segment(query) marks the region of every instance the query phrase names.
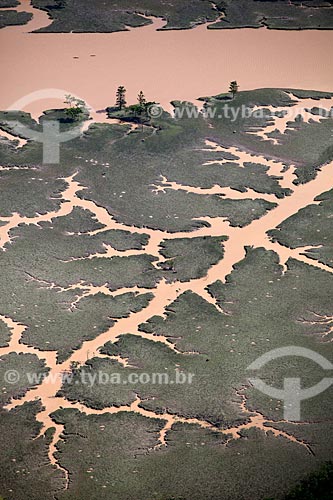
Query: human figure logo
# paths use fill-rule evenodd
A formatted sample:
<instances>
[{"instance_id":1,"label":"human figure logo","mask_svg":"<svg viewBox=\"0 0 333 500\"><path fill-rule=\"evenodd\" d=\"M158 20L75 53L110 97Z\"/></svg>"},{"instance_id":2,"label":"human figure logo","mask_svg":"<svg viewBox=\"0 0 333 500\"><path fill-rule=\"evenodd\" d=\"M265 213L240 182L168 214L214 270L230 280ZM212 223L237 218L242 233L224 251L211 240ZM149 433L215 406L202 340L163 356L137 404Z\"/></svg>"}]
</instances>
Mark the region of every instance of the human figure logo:
<instances>
[{"instance_id":1,"label":"human figure logo","mask_svg":"<svg viewBox=\"0 0 333 500\"><path fill-rule=\"evenodd\" d=\"M258 390L271 397L284 401L284 419L288 421L301 421L301 401L311 398L321 393L330 387L333 382L333 377L324 377L320 382L309 388L305 389L301 389L301 378L297 377L295 378L284 378L284 385L283 389L278 389L268 385L264 381L259 378L249 378L250 383ZM258 358L246 368L249 370L257 370L261 368L271 361L280 358L288 356L297 356L310 359L315 362L325 370L333 370L333 364L323 356L309 349L295 346L289 346L271 350Z\"/></svg>"}]
</instances>

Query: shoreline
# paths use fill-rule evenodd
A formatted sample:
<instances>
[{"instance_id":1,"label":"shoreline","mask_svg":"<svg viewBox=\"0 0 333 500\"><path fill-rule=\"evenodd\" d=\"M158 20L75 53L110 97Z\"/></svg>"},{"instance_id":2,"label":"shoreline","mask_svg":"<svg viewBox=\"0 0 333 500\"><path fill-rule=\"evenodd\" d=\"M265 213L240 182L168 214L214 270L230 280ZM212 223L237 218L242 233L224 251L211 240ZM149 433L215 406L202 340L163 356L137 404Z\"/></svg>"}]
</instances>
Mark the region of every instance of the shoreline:
<instances>
[{"instance_id":1,"label":"shoreline","mask_svg":"<svg viewBox=\"0 0 333 500\"><path fill-rule=\"evenodd\" d=\"M49 31L45 32L41 31L38 33L57 34L109 34L126 32L150 26L154 23L154 19L159 22L155 25L163 23L161 27L156 27L156 31L162 32L175 31L189 31L197 29L201 27L210 30L224 31L249 29L254 30L264 29L281 32L324 31L331 31L333 27L305 27L297 26L288 28L286 27L272 27L263 20L257 21L261 25L255 26L244 24L240 26L236 26L230 25L228 20L224 11L219 11L215 3L214 9L219 15L217 19L210 21L206 19L206 21L196 21L192 22L191 26L185 27L178 26L168 27L167 25L169 21L167 17L144 13L135 10L131 13L150 20L153 22L140 26L131 26L130 24L124 29L108 31L69 31ZM35 7L31 5L30 0L17 0L21 3L14 7L4 7L0 10L13 10L17 12L28 12L34 15L33 19L27 22L24 26L34 23L38 18L47 16L47 23L33 29L30 33L36 32L36 30L42 29L47 27L51 27L55 20L50 17L49 10L45 7ZM225 26L221 28L214 26L226 19ZM328 6L322 6L321 9L333 10Z\"/></svg>"}]
</instances>

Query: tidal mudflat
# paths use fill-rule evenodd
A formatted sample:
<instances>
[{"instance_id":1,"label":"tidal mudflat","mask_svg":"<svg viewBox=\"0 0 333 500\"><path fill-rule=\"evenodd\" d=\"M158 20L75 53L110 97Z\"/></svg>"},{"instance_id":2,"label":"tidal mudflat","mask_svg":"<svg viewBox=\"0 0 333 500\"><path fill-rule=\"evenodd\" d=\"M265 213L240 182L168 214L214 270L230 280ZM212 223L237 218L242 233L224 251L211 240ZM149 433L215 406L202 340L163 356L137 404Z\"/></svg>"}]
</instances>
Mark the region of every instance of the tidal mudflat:
<instances>
[{"instance_id":1,"label":"tidal mudflat","mask_svg":"<svg viewBox=\"0 0 333 500\"><path fill-rule=\"evenodd\" d=\"M15 480L9 475L4 481L6 497L18 499L28 470L29 497L45 498L108 498L111 493L122 498L154 498L155 492L162 498L179 497L188 491L191 498L221 498L221 477L228 498L246 498L248 483L241 480L250 456L257 456L251 467L251 486L257 498L280 494L331 456L328 438L330 389L303 407L302 422L289 422L283 418L283 405L256 392L248 383L246 367L269 349L294 344L311 349L329 358L333 311L331 306L332 262L330 255L330 206L332 195L332 160L328 137L332 118L289 122L271 141L251 132L271 128L272 118L269 102L286 109L300 105L299 91L261 90L237 95L231 105L247 102L254 110L267 105L267 119L253 118L232 123L206 117L176 120L166 113L137 129L125 122L92 124L78 138L63 145L60 165L41 166L41 145L30 140L21 145L7 139L16 132L9 129L1 145L1 174L2 310L2 374L11 369L22 375L17 382L3 386L3 422L24 420L26 428L22 468L17 468L13 432L4 461L14 460ZM191 386L156 385L138 382L132 386L83 383L85 371L94 381L97 375L161 373L168 376L177 372L194 374ZM301 242L292 228L307 211L321 217L319 232L309 224ZM309 385L320 376L320 369L305 367L294 362L287 365L288 374L298 369ZM316 93L314 101L330 109L332 95ZM40 458L38 475L28 467L31 454ZM30 383L25 374L28 370L47 375ZM226 103L218 97L206 99L207 104L223 107ZM294 470L295 481L285 478L285 465ZM151 469L155 469L162 487L151 482ZM170 485L166 475L178 473L180 479ZM113 439L114 430L123 432L120 442ZM16 116L17 112L3 113L0 120ZM73 380L63 380L63 373L72 373ZM110 471L110 455L118 465ZM60 111L47 113L42 120L49 119ZM277 365L273 380L282 375ZM203 472L208 462L212 472ZM233 471L233 475L225 474L225 467ZM285 241L287 233L295 242ZM310 146L316 136L316 149ZM236 473L238 489L233 488ZM263 466L266 482L261 481Z\"/></svg>"},{"instance_id":2,"label":"tidal mudflat","mask_svg":"<svg viewBox=\"0 0 333 500\"><path fill-rule=\"evenodd\" d=\"M333 186L332 87L324 47L332 36L330 31L279 32L266 30L208 30L203 26L187 31L155 32L156 25L132 29L129 33L95 34L24 34L50 22L46 14L39 10L29 25L3 28L0 35L9 44L0 61L8 76L1 94L0 131L0 362L1 396L0 423L2 440L0 494L6 500L132 500L248 500L281 499L314 470L331 471L323 463L332 460L332 386L301 402L300 418L289 418L282 398L260 392L250 380L253 373L248 367L268 352L294 345L332 360L333 305L332 300L333 279L332 224ZM282 360L276 359L254 373L268 385L281 389L284 379L301 378L302 387L311 387L329 375L326 367L292 354ZM178 37L176 68L181 50L196 62L196 73L185 57L186 78L181 89L160 74L129 73L135 45L148 55L159 48L163 71L170 70L165 47ZM72 120L61 102L48 99L9 110L10 105L26 94L50 87L64 89L83 98L96 110ZM43 145L14 127L17 121L39 134L48 121L58 120L62 134L80 129L75 138L61 144L59 163L43 162ZM128 104L134 103L139 82L149 97L166 105L157 115L143 116L128 106L115 110L111 89L119 83L126 83ZM215 46L203 57L206 36L231 45L238 39L237 62L230 58L226 73L217 68ZM243 65L253 35L275 72L254 71ZM226 95L224 83L236 76L249 89ZM13 63L30 74L15 87L9 57ZM122 45L124 66L119 66L109 51ZM220 119L227 111L247 108L246 118L234 112L235 119ZM293 45L304 36L310 50L301 52ZM194 114L190 100L204 111ZM16 50L23 37L26 41L21 51ZM22 2L22 9L36 13ZM206 63L212 73L203 74Z\"/></svg>"}]
</instances>

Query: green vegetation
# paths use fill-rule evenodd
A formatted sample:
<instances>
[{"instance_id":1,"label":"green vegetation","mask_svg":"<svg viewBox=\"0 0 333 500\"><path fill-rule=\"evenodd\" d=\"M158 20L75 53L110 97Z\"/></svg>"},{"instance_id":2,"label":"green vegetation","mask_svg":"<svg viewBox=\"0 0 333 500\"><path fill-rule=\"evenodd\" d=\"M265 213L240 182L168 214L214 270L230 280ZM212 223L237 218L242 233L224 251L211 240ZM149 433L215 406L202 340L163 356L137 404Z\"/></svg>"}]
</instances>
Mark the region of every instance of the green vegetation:
<instances>
[{"instance_id":1,"label":"green vegetation","mask_svg":"<svg viewBox=\"0 0 333 500\"><path fill-rule=\"evenodd\" d=\"M153 0L138 0L134 2L129 0L111 0L106 3L101 0L95 1L93 6L89 1L71 0L61 9L54 8L56 0L33 0L33 6L47 11L53 21L52 25L38 31L57 32L111 32L125 30L127 26L136 27L148 25L151 21L142 16L157 16L167 19L167 29L189 28L207 21L214 21L218 19L220 13L209 0L191 0L185 3L181 0L177 0L171 3L163 2L157 2Z\"/></svg>"},{"instance_id":2,"label":"green vegetation","mask_svg":"<svg viewBox=\"0 0 333 500\"><path fill-rule=\"evenodd\" d=\"M144 108L147 102L144 94L143 91L140 91L138 95L138 102L140 107Z\"/></svg>"},{"instance_id":3,"label":"green vegetation","mask_svg":"<svg viewBox=\"0 0 333 500\"><path fill-rule=\"evenodd\" d=\"M166 260L159 264L162 269L168 271L165 276L166 281L187 281L205 276L212 265L217 264L224 256L223 243L227 238L222 236L220 237L204 237L163 240L160 252Z\"/></svg>"},{"instance_id":4,"label":"green vegetation","mask_svg":"<svg viewBox=\"0 0 333 500\"><path fill-rule=\"evenodd\" d=\"M280 0L223 0L218 5L226 15L219 22L209 26L209 29L218 29L241 28L247 27L252 28L266 27L270 29L296 30L303 29L332 29L333 23L333 10L332 1L306 1L292 0L288 1Z\"/></svg>"},{"instance_id":5,"label":"green vegetation","mask_svg":"<svg viewBox=\"0 0 333 500\"><path fill-rule=\"evenodd\" d=\"M165 318L154 317L139 330L167 337L179 351L175 353L165 345L130 335L122 335L115 345L109 342L100 351L106 355L123 357L129 364L125 367L115 360L96 357L90 360L76 372L73 383L64 385L60 395L98 409L129 404L139 395L143 409L201 419L223 428L249 421L240 408L240 399L236 392L246 386L247 408L260 412L273 420L267 426L267 435L256 429L241 432L242 439L222 445L227 436L183 424L176 424L167 435L167 448L156 448L152 445L142 445L141 452L122 452L110 434L117 421L134 421L140 436L145 424L137 415L122 413L115 415L86 416L74 410L64 410L55 414L56 422L65 422L68 436L60 446L59 460L67 468L74 471L75 483L62 498L96 498L100 491L103 499L112 491L119 498L146 499L148 494L167 499L171 495L200 500L204 498L220 499L221 483L228 499L246 499L249 487L257 499L271 495L279 497L320 462L331 458L330 419L332 388L310 400L302 402L302 424L278 423L282 416L282 404L248 387L246 366L269 349L289 345L302 345L330 358L330 344L317 341L320 334L324 336L330 326L315 320L315 315L333 316L330 294L332 287L332 275L290 259L284 275L274 252L257 249L248 251L246 258L238 264L224 284L218 282L208 288L219 304L217 309L197 295L187 292L167 307ZM256 374L270 385L279 387L284 377L300 376L305 387L310 387L325 376L325 372L314 363L290 356L282 363L272 362ZM101 372L114 376L118 373L122 380L131 373L159 373L174 377L176 370L195 374L192 383L177 386L148 383L124 384L96 384L92 387L81 383L83 371L93 376ZM269 427L283 430L300 441L311 444L312 454L305 446L269 434ZM79 439L79 443L70 436L71 428L82 429L92 437ZM117 443L126 442L126 427L122 422L117 433ZM75 445L85 450L78 463L72 460ZM116 453L117 470L108 468L110 454ZM86 465L98 463L86 476ZM125 434L119 438L120 428ZM285 474L286 468L294 474ZM156 421L146 420L151 425Z\"/></svg>"},{"instance_id":6,"label":"green vegetation","mask_svg":"<svg viewBox=\"0 0 333 500\"><path fill-rule=\"evenodd\" d=\"M0 8L6 8L17 7L19 5L19 1L17 0L0 0Z\"/></svg>"},{"instance_id":7,"label":"green vegetation","mask_svg":"<svg viewBox=\"0 0 333 500\"><path fill-rule=\"evenodd\" d=\"M290 92L297 98L304 99L308 99L310 98L315 100L317 99L321 99L328 98L332 97L332 93L328 92L319 91L311 90L306 90L288 89L284 89L285 91Z\"/></svg>"},{"instance_id":8,"label":"green vegetation","mask_svg":"<svg viewBox=\"0 0 333 500\"><path fill-rule=\"evenodd\" d=\"M294 91L279 89L259 89L254 91L242 91L237 93L234 99L230 101L230 94L220 94L213 97L202 98L206 105L216 109L216 114L208 119L215 132L209 134L215 142L221 143L225 146L232 145L261 154L266 157L278 158L288 165L292 164L296 165L297 183L306 183L315 177L319 166L333 159L332 138L332 117L323 118L317 123L301 121L298 117L288 123L288 127L284 135L277 131L271 133L271 137L277 139L277 144L269 140L264 140L254 134L275 122L271 121L275 114L264 106L281 106L292 107L298 104L293 97ZM237 112L243 105L250 108L257 106L263 108L266 112L258 114L254 111L245 119L238 115L235 120L218 118L226 115L230 117L233 109ZM320 93L308 91L305 96L315 99L333 96L329 93Z\"/></svg>"},{"instance_id":9,"label":"green vegetation","mask_svg":"<svg viewBox=\"0 0 333 500\"><path fill-rule=\"evenodd\" d=\"M333 268L333 245L332 222L333 200L333 189L315 198L316 204L310 205L287 219L275 229L269 232L271 239L291 248L295 248L310 247L302 252L307 256Z\"/></svg>"},{"instance_id":10,"label":"green vegetation","mask_svg":"<svg viewBox=\"0 0 333 500\"><path fill-rule=\"evenodd\" d=\"M317 123L299 123L280 135L278 144L263 139L250 132L261 129L272 123L273 113L267 109L266 118L251 116L243 120L239 116L235 121L200 116L196 119L185 116L176 120L166 113L158 118L152 118L143 131L130 131L127 125L93 124L82 137L63 144L61 148L61 164L56 167L60 177L66 177L77 173L75 180L79 181L84 188L79 195L107 208L115 219L126 224L172 231L189 231L209 223L201 218L223 216L233 225L243 226L260 216L275 205L262 200L232 200L216 195L190 193L183 189L174 190L168 187L167 181L206 189L218 185L245 192L248 188L260 193L274 194L279 198L289 194L290 190L281 188L276 177L268 175L267 168L258 161L246 164L246 169L239 165L236 157L226 150L218 153L205 144L206 139L226 147L233 146L268 158L279 159L287 165L296 164L297 182L306 182L314 178L318 168L332 157L332 118L326 118ZM58 205L62 201L54 199L53 190L57 191L63 181L54 179L54 170L43 167L43 175L37 177L32 170L11 172L10 178L23 176L25 180L21 195L16 197L14 192L1 211L6 216L9 210L22 213L20 205L39 211L42 205ZM227 99L229 109L241 106L292 106L296 104L289 93L282 90L262 89L249 92L238 92L233 100ZM22 148L16 148L8 142L0 144L0 164L30 166L34 168L41 162L42 152L41 144L30 141ZM27 203L29 187L42 182L37 179L49 177L48 188L51 194L43 200L33 201ZM216 106L217 114L226 106L225 94L204 99L208 106ZM12 113L0 114L0 119L21 119L38 129L39 125L26 114ZM133 112L125 108L119 113L118 109L109 116L140 122L141 118L135 117ZM75 126L66 120L64 112L58 112L59 118L64 117L60 127ZM166 179L166 189L156 192L154 187L160 185L162 176ZM43 119L53 118L57 115L54 111L44 115ZM0 126L10 132L10 127L3 122ZM217 163L222 159L231 160L223 164ZM174 103L178 110L184 103ZM89 168L93 160L95 168ZM2 173L3 180L9 177Z\"/></svg>"},{"instance_id":11,"label":"green vegetation","mask_svg":"<svg viewBox=\"0 0 333 500\"><path fill-rule=\"evenodd\" d=\"M317 100L332 94L285 89L258 89L205 97L202 102L222 112L227 105L233 109L243 106L266 108L265 116L237 117L235 121L199 114L198 119L185 113L174 117L163 111L159 117L146 117L148 102L142 90L134 107L123 102L120 109L109 108L109 116L120 118L120 124L93 124L77 138L62 144L59 165L43 165L41 144L31 140L19 149L13 140L0 141L0 188L0 226L13 214L36 219L12 227L1 254L0 314L25 327L20 340L26 350L39 349L27 354L4 351L0 358L1 404L5 405L13 398L20 398L35 386L30 402L12 410L0 409L2 442L0 493L7 500L166 500L238 500L280 498L332 456L331 411L332 388L301 404L301 423L283 421L283 403L255 390L249 383L249 364L270 349L291 345L309 348L331 360L333 274L291 258L283 268L275 252L249 246L223 282L204 278L216 263L220 270L231 269L232 245L225 235L227 223L234 227L229 237L275 208L279 200L292 194L266 166L265 158L276 160L286 167L296 165L297 182L309 182L333 152L332 117L316 123L291 121L285 134L275 134L279 144L264 140L253 133L273 123L275 112L267 107L294 107L296 94ZM306 255L332 266L330 226L333 191L327 191L313 203L268 232L270 237L289 247L311 246ZM51 400L54 424L60 425L55 456L59 468L50 465L49 447L54 429L40 435L41 425L35 418L40 411L37 382L29 380L26 373L48 374L42 352L55 352L59 363L69 359L73 351L111 329L109 335L83 351L66 366L74 380L65 380L58 394L69 401ZM273 361L256 373L268 384L280 388L285 377L301 377L303 387L311 387L328 374L315 363L293 356L280 363ZM45 111L37 122L24 112L0 112L0 127L16 135L22 132L7 121L18 121L41 132L44 120L58 119L63 132L79 126L63 109ZM99 372L112 376L155 374L173 379L178 373L191 375L191 384L161 384L139 379L132 383L83 383L83 372L95 377ZM143 412L154 412L153 419L133 411L107 412L108 407L134 404ZM7 347L13 333L0 319L0 346ZM239 437L229 428L251 423L253 415L267 422L239 431ZM181 419L163 434L165 412ZM15 369L21 375L16 383L5 383L5 372ZM175 111L196 111L191 103L174 101ZM213 430L185 421L191 417L215 426ZM239 150L253 155L253 161L241 163ZM214 236L210 236L210 218L222 218L214 223ZM119 321L138 313L135 317L120 328ZM78 118L81 123L89 116L85 108ZM133 121L144 126L139 130L124 122ZM40 220L39 214L49 214L49 222ZM69 485L65 490L65 471L69 472ZM69 95L68 106L78 107ZM72 181L72 194L65 193ZM202 233L190 234L201 227Z\"/></svg>"},{"instance_id":12,"label":"green vegetation","mask_svg":"<svg viewBox=\"0 0 333 500\"><path fill-rule=\"evenodd\" d=\"M66 116L72 121L77 121L86 112L86 105L84 101L80 99L78 99L70 95L66 95L65 98L65 102L68 106L69 107L65 109Z\"/></svg>"},{"instance_id":13,"label":"green vegetation","mask_svg":"<svg viewBox=\"0 0 333 500\"><path fill-rule=\"evenodd\" d=\"M286 495L285 500L330 500L333 495L333 462L328 462L323 465L319 471L312 474L307 478L301 481L300 485L294 488L292 492Z\"/></svg>"},{"instance_id":14,"label":"green vegetation","mask_svg":"<svg viewBox=\"0 0 333 500\"><path fill-rule=\"evenodd\" d=\"M217 21L207 27L211 29L225 29L249 27L255 28L266 27L273 29L329 29L333 27L332 1L320 1L302 2L295 0L288 2L281 0L223 0L214 4L208 0L176 0L172 2L157 2L153 0L121 0L111 0L106 3L101 0L96 0L93 5L90 1L74 0L62 4L60 9L58 0L33 0L33 6L47 11L53 21L51 25L40 30L44 32L109 32L125 30L127 26L137 27L146 25L151 22L142 15L163 17L167 22L163 29L188 29L200 24Z\"/></svg>"},{"instance_id":15,"label":"green vegetation","mask_svg":"<svg viewBox=\"0 0 333 500\"><path fill-rule=\"evenodd\" d=\"M28 390L38 385L37 380L42 381L42 377L46 375L49 371L44 362L39 359L36 354L29 354L12 352L11 353L0 357L0 378L1 382L0 409L4 404L9 403L12 398L17 399L25 395ZM30 381L27 374L36 374L37 379L33 382ZM10 371L14 371L14 378L7 379L6 374Z\"/></svg>"},{"instance_id":16,"label":"green vegetation","mask_svg":"<svg viewBox=\"0 0 333 500\"><path fill-rule=\"evenodd\" d=\"M217 308L193 292L185 292L166 308L165 317L153 317L138 328L143 332L167 338L177 349L176 353L164 345L130 335L122 336L110 350L110 345L105 345L102 352L128 359L129 365L123 368L117 361L95 358L82 367L81 371L125 374L135 372L174 374L176 369L195 374L192 385L156 385L152 384L116 385L95 385L91 387L82 383L78 373L77 382L63 386L63 391L69 399L83 402L88 406L101 409L111 405L129 404L139 395L142 400L141 407L160 413L167 408L170 413L208 421L224 428L244 422L247 418L240 409L240 398L235 391L247 385L247 365L269 350L286 345L299 345L317 351L330 360L330 345L326 342L320 342L330 330L330 325L319 318L333 316L330 294L333 278L331 274L290 259L287 264L288 269L284 274L276 254L262 249L249 250L245 259L239 262L224 284L217 282L209 287L209 292L217 300ZM307 363L302 359L291 357L282 363L275 362L260 370L260 377L270 385L277 386L284 377L300 376L305 387L310 387L326 373L314 363ZM317 433L314 448L317 455L329 453L324 444L326 438L315 423L329 417L331 388L318 397L302 402L302 415L305 421L314 423ZM272 420L281 420L283 405L249 387L246 392L249 409L258 410ZM308 441L303 435L313 428L309 425L290 425L288 432Z\"/></svg>"},{"instance_id":17,"label":"green vegetation","mask_svg":"<svg viewBox=\"0 0 333 500\"><path fill-rule=\"evenodd\" d=\"M66 359L73 349L78 348L84 340L92 339L113 325L116 319L126 316L147 306L152 297L151 294L124 293L114 297L98 294L94 296L82 297L83 291L75 288L62 290L60 286L66 287L77 284L89 284L104 285L107 281L113 290L127 286L154 287L161 273L150 264L155 259L143 254L139 256L92 259L87 258L93 254L106 252L106 244L120 251L131 249L140 249L147 241L147 236L132 234L123 231L107 231L91 235L87 231L93 227L100 227L83 211L77 209L66 223L66 217L55 218L51 223L27 226L23 225L10 233L13 240L1 257L3 269L0 291L2 299L1 313L7 314L15 320L20 321L28 327L23 334L23 342L37 347L42 350L56 350L60 359Z\"/></svg>"},{"instance_id":18,"label":"green vegetation","mask_svg":"<svg viewBox=\"0 0 333 500\"><path fill-rule=\"evenodd\" d=\"M273 493L280 496L282 488L291 488L292 484L310 471L314 461L301 446L295 447L287 441L277 439L258 430L243 431L243 438L227 445L224 436L194 425L177 423L168 434L168 447L158 447L158 434L164 422L158 419L150 419L131 413L87 415L76 410L58 410L53 417L56 422L65 425L64 439L59 444L58 460L71 472L71 482L68 490L57 494L60 500L109 500L111 496L119 500L173 499L200 500L221 500L221 492L225 499L248 500L250 491L251 498L262 499ZM286 470L293 470L293 476L286 474Z\"/></svg>"},{"instance_id":19,"label":"green vegetation","mask_svg":"<svg viewBox=\"0 0 333 500\"><path fill-rule=\"evenodd\" d=\"M121 111L126 104L126 90L124 86L119 86L121 87L118 87L116 95L116 104L117 108Z\"/></svg>"},{"instance_id":20,"label":"green vegetation","mask_svg":"<svg viewBox=\"0 0 333 500\"><path fill-rule=\"evenodd\" d=\"M55 0L56 4L56 6L55 7L59 9L64 8L67 2L67 0Z\"/></svg>"},{"instance_id":21,"label":"green vegetation","mask_svg":"<svg viewBox=\"0 0 333 500\"><path fill-rule=\"evenodd\" d=\"M311 474L300 482L290 493L285 496L283 500L330 500L333 496L333 464L332 461L324 463L318 471ZM270 500L274 499L266 499Z\"/></svg>"},{"instance_id":22,"label":"green vegetation","mask_svg":"<svg viewBox=\"0 0 333 500\"><path fill-rule=\"evenodd\" d=\"M111 0L106 3L102 0L95 0L93 4L87 0L33 0L33 6L46 11L52 20L50 25L36 31L41 32L113 32L126 30L127 26L136 27L144 26L152 22L144 16L157 16L166 20L166 26L161 29L190 29L199 24L214 22L208 25L208 29L257 28L266 27L272 29L296 30L303 29L333 29L333 6L331 0L323 1L300 2L299 0L291 0L287 2L283 0L224 0L214 4L208 0L176 0L172 2L157 2L153 0L121 0ZM25 24L30 18L30 14L19 15L14 11L8 11L12 14L1 13L2 22L1 27L11 24ZM17 6L16 0L1 0L0 7Z\"/></svg>"},{"instance_id":23,"label":"green vegetation","mask_svg":"<svg viewBox=\"0 0 333 500\"><path fill-rule=\"evenodd\" d=\"M47 172L39 168L31 170L23 170L2 171L0 177L0 182L2 195L0 198L0 212L3 217L8 217L16 212L23 216L34 217L38 213L45 214L45 213L58 210L62 203L60 198L60 194L65 188L66 184L64 180L55 178L51 171Z\"/></svg>"},{"instance_id":24,"label":"green vegetation","mask_svg":"<svg viewBox=\"0 0 333 500\"><path fill-rule=\"evenodd\" d=\"M126 107L126 90L123 86L119 86L117 90L116 97L116 106L106 108L107 113L109 118L113 118L121 120L124 122L128 122L139 123L142 125L142 132L144 125L151 126L150 113L149 111L151 106L155 104L154 102L147 102L146 98L143 92L144 91L140 91L137 98L138 103L130 106Z\"/></svg>"},{"instance_id":25,"label":"green vegetation","mask_svg":"<svg viewBox=\"0 0 333 500\"><path fill-rule=\"evenodd\" d=\"M7 500L54 500L56 494L64 487L63 472L49 464L48 450L55 429L48 429L44 435L40 435L42 424L36 421L36 416L41 410L40 402L31 402L10 411L0 410L1 453L0 458L0 494Z\"/></svg>"},{"instance_id":26,"label":"green vegetation","mask_svg":"<svg viewBox=\"0 0 333 500\"><path fill-rule=\"evenodd\" d=\"M232 95L234 99L235 97L239 90L239 86L237 82L238 81L232 81L230 84L229 89L229 91Z\"/></svg>"},{"instance_id":27,"label":"green vegetation","mask_svg":"<svg viewBox=\"0 0 333 500\"><path fill-rule=\"evenodd\" d=\"M27 12L18 12L14 10L1 10L1 7L5 7L4 6L0 6L0 29L7 27L5 26L22 25L27 24L32 18L32 14Z\"/></svg>"},{"instance_id":28,"label":"green vegetation","mask_svg":"<svg viewBox=\"0 0 333 500\"><path fill-rule=\"evenodd\" d=\"M7 326L3 321L4 320L0 320L0 347L5 347L9 345L8 343L11 337L11 334L10 330Z\"/></svg>"}]
</instances>

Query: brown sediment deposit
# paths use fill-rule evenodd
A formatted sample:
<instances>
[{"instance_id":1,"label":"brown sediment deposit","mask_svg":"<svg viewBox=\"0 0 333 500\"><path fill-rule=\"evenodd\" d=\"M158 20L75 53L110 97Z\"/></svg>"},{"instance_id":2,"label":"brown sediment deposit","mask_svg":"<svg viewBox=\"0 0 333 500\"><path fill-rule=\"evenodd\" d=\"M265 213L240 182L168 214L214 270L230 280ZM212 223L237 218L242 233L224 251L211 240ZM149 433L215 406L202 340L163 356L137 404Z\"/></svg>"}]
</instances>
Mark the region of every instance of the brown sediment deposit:
<instances>
[{"instance_id":1,"label":"brown sediment deposit","mask_svg":"<svg viewBox=\"0 0 333 500\"><path fill-rule=\"evenodd\" d=\"M7 222L8 223L0 228L0 248L6 250L5 247L6 243L10 243L10 238L9 233L12 228L16 227L20 224L37 224L43 221L50 221L54 217L62 216L67 215L72 211L73 205L70 200L72 196L74 196L78 188L78 184L74 182L71 182L73 176L64 180L68 182L68 187L62 194L62 198L63 202L59 210L54 212L49 212L45 214L36 214L36 216L32 218L26 217L21 217L18 213L14 214L10 217L0 217L1 221Z\"/></svg>"},{"instance_id":2,"label":"brown sediment deposit","mask_svg":"<svg viewBox=\"0 0 333 500\"><path fill-rule=\"evenodd\" d=\"M277 199L275 195L255 192L254 190L248 188L246 192L241 192L236 190L229 187L222 187L218 185L215 185L211 188L203 188L184 185L178 183L173 181L168 181L166 177L161 176L161 180L159 184L154 185L154 191L157 192L162 191L163 193L167 189L180 190L197 194L213 194L230 199L235 199L239 200L244 199L256 199L260 198L270 202L275 203Z\"/></svg>"},{"instance_id":3,"label":"brown sediment deposit","mask_svg":"<svg viewBox=\"0 0 333 500\"><path fill-rule=\"evenodd\" d=\"M128 91L128 102L135 102L138 92L142 87L148 99L158 101L166 109L170 109L169 102L175 99L195 102L199 96L217 94L227 88L229 81L237 79L243 90L266 87L285 88L307 88L326 91L331 91L333 69L327 60L327 48L333 43L333 32L328 30L283 31L283 38L280 30L256 29L224 30L208 30L205 24L190 30L178 30L156 31L166 23L155 17L151 25L122 32L106 34L93 34L27 33L51 23L46 12L32 8L27 0L21 0L20 10L32 12L34 17L27 25L3 28L0 32L0 43L3 48L0 55L0 67L6 69L6 77L1 83L0 109L5 109L24 96L40 89L64 89L69 93L77 95L90 104L96 111L114 104L114 94L118 85L124 84ZM59 101L43 99L26 107L36 117L45 109L59 106ZM148 70L142 71L142 60ZM28 73L30 78L23 78Z\"/></svg>"},{"instance_id":4,"label":"brown sediment deposit","mask_svg":"<svg viewBox=\"0 0 333 500\"><path fill-rule=\"evenodd\" d=\"M201 150L205 151L224 152L229 153L237 157L236 163L243 167L245 163L258 163L267 167L268 167L268 175L280 177L279 184L284 188L294 189L293 182L296 178L294 174L294 166L287 165L281 161L270 159L259 154L245 151L233 146L224 147L210 140L205 140L207 147ZM231 161L227 160L210 160L203 165L220 164L224 164Z\"/></svg>"},{"instance_id":5,"label":"brown sediment deposit","mask_svg":"<svg viewBox=\"0 0 333 500\"><path fill-rule=\"evenodd\" d=\"M294 122L299 115L305 123L314 122L319 122L329 116L333 117L330 111L333 106L333 98L329 99L320 99L316 100L312 99L299 99L291 94L290 95L296 103L291 107L280 107L266 106L261 108L257 106L252 110L255 112L260 109L268 109L271 113L284 112L284 116L279 116L271 117L274 123L268 126L264 129L253 132L248 132L259 136L266 140L272 141L276 144L280 143L278 139L269 138L268 134L276 130L282 134L284 134L288 129L288 122ZM311 114L311 108L321 108L324 112L320 115Z\"/></svg>"},{"instance_id":6,"label":"brown sediment deposit","mask_svg":"<svg viewBox=\"0 0 333 500\"><path fill-rule=\"evenodd\" d=\"M24 146L27 142L27 140L11 134L1 129L0 130L0 138L2 137L11 141L15 140L16 141L18 142L18 147L20 147Z\"/></svg>"}]
</instances>

